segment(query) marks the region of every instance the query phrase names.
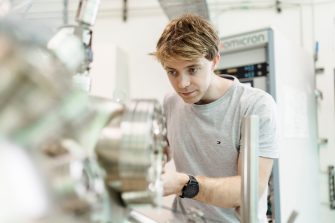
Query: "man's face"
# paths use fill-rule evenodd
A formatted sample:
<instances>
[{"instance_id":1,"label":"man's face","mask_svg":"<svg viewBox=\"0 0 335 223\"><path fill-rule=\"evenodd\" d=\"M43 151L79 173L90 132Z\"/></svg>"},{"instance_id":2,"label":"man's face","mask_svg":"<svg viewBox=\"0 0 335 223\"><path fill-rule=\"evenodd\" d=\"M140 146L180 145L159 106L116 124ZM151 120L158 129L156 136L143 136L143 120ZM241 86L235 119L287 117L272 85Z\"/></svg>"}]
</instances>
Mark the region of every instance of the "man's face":
<instances>
[{"instance_id":1,"label":"man's face","mask_svg":"<svg viewBox=\"0 0 335 223\"><path fill-rule=\"evenodd\" d=\"M211 97L208 94L208 90L211 84L212 79L214 75L213 73L216 60L210 61L203 57L192 61L178 60L172 59L164 63L164 68L166 71L171 84L178 95L187 103L192 104L197 103L202 100L206 100L207 97Z\"/></svg>"}]
</instances>

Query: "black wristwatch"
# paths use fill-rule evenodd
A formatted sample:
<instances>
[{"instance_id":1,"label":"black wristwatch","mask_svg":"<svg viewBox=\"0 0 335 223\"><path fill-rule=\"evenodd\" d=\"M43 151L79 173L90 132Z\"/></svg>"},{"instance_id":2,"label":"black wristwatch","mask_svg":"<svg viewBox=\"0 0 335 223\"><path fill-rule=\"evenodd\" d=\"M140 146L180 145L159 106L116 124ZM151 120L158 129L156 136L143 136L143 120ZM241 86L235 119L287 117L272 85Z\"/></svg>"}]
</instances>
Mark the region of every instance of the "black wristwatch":
<instances>
[{"instance_id":1,"label":"black wristwatch","mask_svg":"<svg viewBox=\"0 0 335 223\"><path fill-rule=\"evenodd\" d=\"M199 186L198 182L194 176L190 175L187 176L189 176L189 180L186 184L182 189L182 194L179 196L182 198L192 198L196 196L198 194L199 190Z\"/></svg>"}]
</instances>

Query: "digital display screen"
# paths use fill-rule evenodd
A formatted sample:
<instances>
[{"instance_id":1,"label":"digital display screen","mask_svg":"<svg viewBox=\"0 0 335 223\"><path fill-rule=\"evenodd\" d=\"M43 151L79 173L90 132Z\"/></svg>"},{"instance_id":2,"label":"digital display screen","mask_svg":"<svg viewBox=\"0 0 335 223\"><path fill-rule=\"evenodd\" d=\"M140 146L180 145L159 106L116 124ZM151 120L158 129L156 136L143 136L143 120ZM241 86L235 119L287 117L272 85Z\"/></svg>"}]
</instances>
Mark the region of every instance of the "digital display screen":
<instances>
[{"instance_id":1,"label":"digital display screen","mask_svg":"<svg viewBox=\"0 0 335 223\"><path fill-rule=\"evenodd\" d=\"M219 69L214 72L217 74L226 74L234 76L240 79L249 78L247 79L263 76L267 76L269 72L268 71L268 63L264 62L265 63L260 63L247 65L236 67L229 68L223 69Z\"/></svg>"}]
</instances>

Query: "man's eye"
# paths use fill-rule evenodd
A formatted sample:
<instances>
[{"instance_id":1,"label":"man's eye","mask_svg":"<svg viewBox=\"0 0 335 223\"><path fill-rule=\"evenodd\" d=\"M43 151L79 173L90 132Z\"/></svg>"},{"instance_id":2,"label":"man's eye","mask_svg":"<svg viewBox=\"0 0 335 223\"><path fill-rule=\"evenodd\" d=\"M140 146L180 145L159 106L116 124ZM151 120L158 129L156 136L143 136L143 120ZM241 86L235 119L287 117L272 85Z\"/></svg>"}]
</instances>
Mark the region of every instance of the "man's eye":
<instances>
[{"instance_id":1,"label":"man's eye","mask_svg":"<svg viewBox=\"0 0 335 223\"><path fill-rule=\"evenodd\" d=\"M189 68L189 73L191 74L195 74L198 70L198 68Z\"/></svg>"},{"instance_id":2,"label":"man's eye","mask_svg":"<svg viewBox=\"0 0 335 223\"><path fill-rule=\"evenodd\" d=\"M169 71L168 69L167 74L171 76L176 76L176 71L170 70Z\"/></svg>"}]
</instances>

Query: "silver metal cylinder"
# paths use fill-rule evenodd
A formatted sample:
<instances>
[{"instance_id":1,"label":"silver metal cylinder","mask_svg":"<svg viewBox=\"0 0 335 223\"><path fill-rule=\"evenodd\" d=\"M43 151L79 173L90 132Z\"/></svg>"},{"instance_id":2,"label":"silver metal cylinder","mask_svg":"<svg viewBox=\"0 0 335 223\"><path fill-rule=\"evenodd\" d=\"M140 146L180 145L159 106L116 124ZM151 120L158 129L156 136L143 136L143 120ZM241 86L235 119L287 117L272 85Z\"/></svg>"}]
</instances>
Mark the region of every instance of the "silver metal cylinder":
<instances>
[{"instance_id":1,"label":"silver metal cylinder","mask_svg":"<svg viewBox=\"0 0 335 223\"><path fill-rule=\"evenodd\" d=\"M106 176L105 180L111 193L118 193L124 205L128 205L148 203L159 205L163 190L160 178L163 165L163 148L167 145L166 136L165 122L161 107L157 101L153 100L132 100L124 109L114 113L109 122L103 130L96 146L95 150L100 164L106 172Z\"/></svg>"},{"instance_id":2,"label":"silver metal cylinder","mask_svg":"<svg viewBox=\"0 0 335 223\"><path fill-rule=\"evenodd\" d=\"M258 156L258 150L259 144L258 140L259 136L259 120L258 116L252 115L244 118L244 126L243 130L244 140L242 151L241 153L242 157L242 169L241 200L241 223L257 223L258 221L257 217L258 213L258 187L259 183Z\"/></svg>"}]
</instances>

